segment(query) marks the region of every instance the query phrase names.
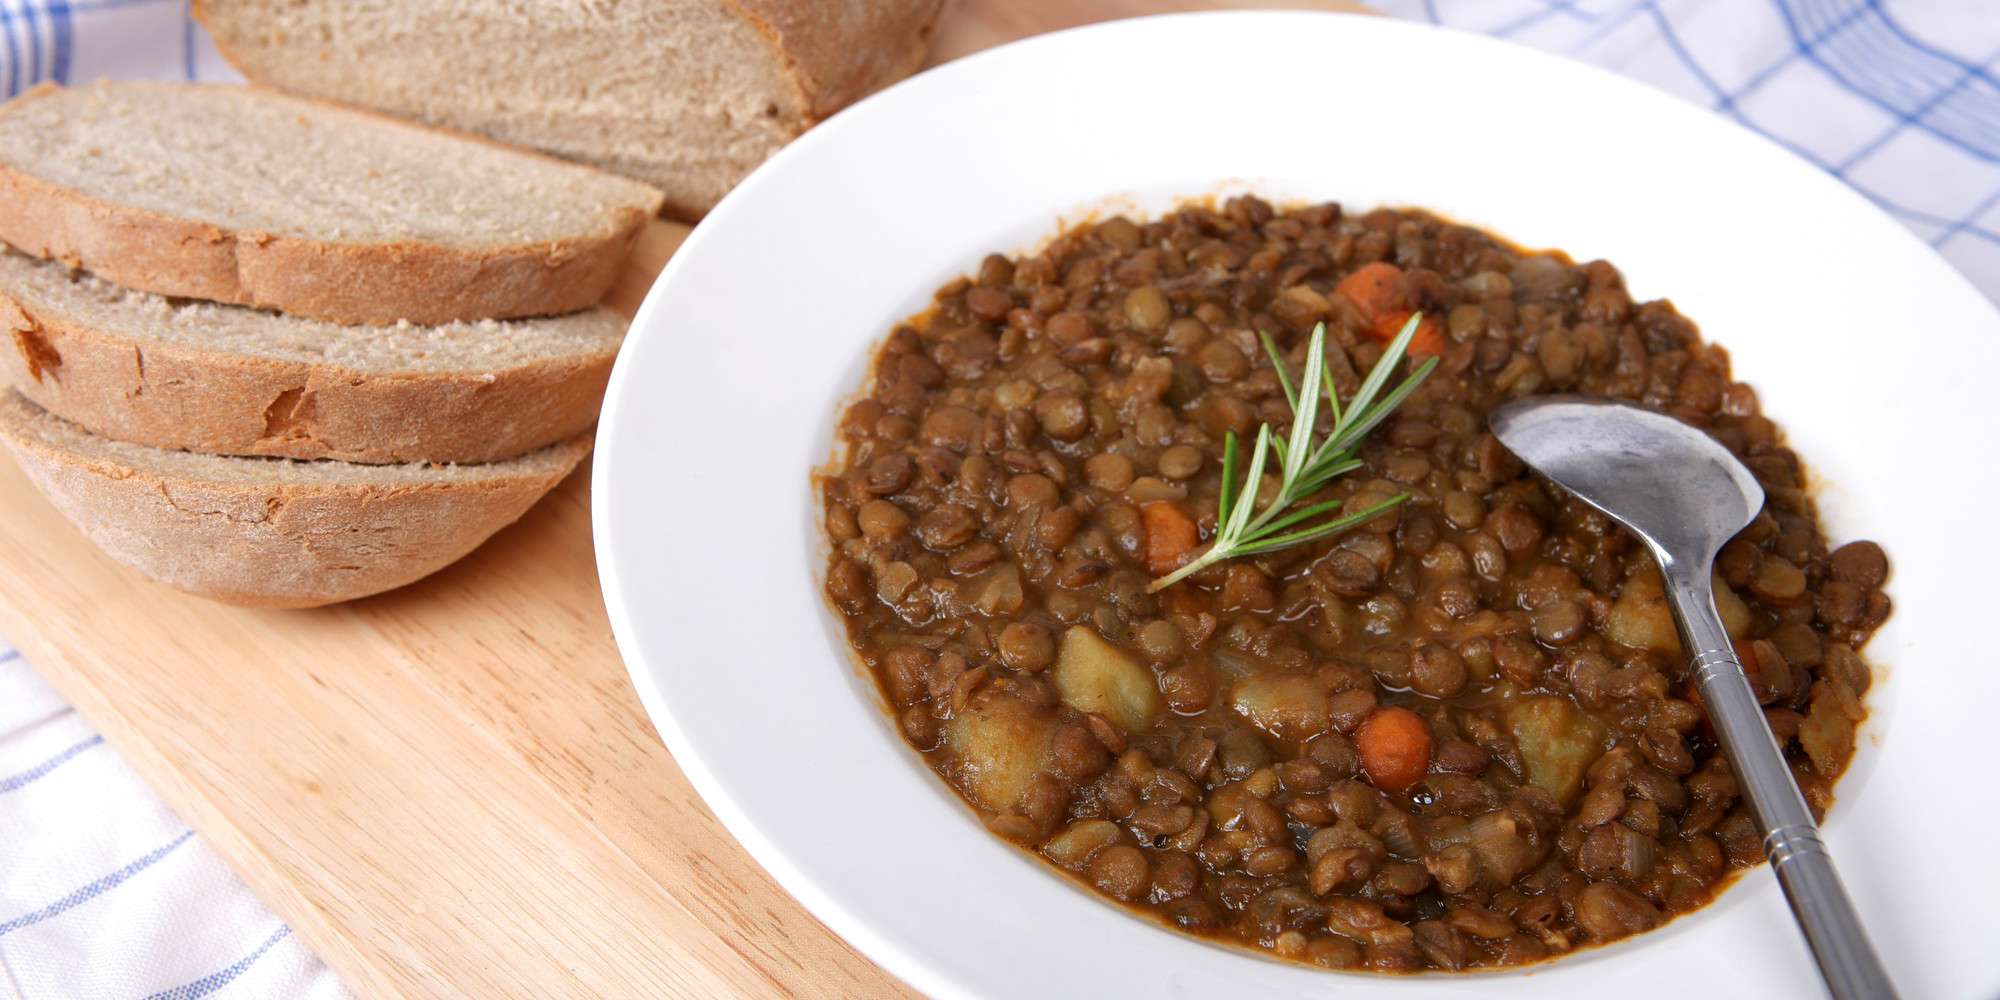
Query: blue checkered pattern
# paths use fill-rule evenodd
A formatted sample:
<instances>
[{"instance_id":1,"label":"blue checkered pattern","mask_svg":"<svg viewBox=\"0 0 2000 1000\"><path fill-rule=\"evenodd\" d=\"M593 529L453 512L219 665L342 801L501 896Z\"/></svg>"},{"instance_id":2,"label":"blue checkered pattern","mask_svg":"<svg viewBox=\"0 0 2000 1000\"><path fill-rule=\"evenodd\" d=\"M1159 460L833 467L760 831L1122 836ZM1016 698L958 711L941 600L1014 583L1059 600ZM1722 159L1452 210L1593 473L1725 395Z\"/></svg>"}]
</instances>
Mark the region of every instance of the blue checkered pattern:
<instances>
[{"instance_id":1,"label":"blue checkered pattern","mask_svg":"<svg viewBox=\"0 0 2000 1000\"><path fill-rule=\"evenodd\" d=\"M346 992L330 973L177 816L157 799L109 746L4 641L0 639L0 1000L51 1000L171 998L343 1000Z\"/></svg>"},{"instance_id":2,"label":"blue checkered pattern","mask_svg":"<svg viewBox=\"0 0 2000 1000\"><path fill-rule=\"evenodd\" d=\"M1847 183L1930 243L1989 295L2000 301L2000 3L1993 0L1374 0L1392 14L1488 34L1606 66L1706 106L1762 134Z\"/></svg>"},{"instance_id":3,"label":"blue checkered pattern","mask_svg":"<svg viewBox=\"0 0 2000 1000\"><path fill-rule=\"evenodd\" d=\"M65 84L107 77L201 80L240 80L189 15L186 0L0 0L0 96L11 97L40 81L51 80Z\"/></svg>"}]
</instances>

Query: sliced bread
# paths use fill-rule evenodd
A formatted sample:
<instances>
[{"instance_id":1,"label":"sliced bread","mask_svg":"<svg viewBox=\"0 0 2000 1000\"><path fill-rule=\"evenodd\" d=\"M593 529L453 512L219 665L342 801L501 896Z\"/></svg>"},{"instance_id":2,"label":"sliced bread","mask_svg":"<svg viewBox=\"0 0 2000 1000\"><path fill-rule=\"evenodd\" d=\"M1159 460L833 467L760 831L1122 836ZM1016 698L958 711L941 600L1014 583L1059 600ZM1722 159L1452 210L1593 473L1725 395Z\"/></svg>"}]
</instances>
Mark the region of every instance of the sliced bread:
<instances>
[{"instance_id":1,"label":"sliced bread","mask_svg":"<svg viewBox=\"0 0 2000 1000\"><path fill-rule=\"evenodd\" d=\"M193 8L227 58L250 79L296 93L349 103L488 135L647 181L666 192L669 212L689 221L700 216L750 170L812 123L918 68L942 0L670 0L618 3L577 0L532 4L487 0L413 0L401 3L358 3L341 0L194 0Z\"/></svg>"},{"instance_id":2,"label":"sliced bread","mask_svg":"<svg viewBox=\"0 0 2000 1000\"><path fill-rule=\"evenodd\" d=\"M642 225L658 211L661 195L648 186L578 165L372 114L247 87L141 82L104 83L67 89L44 84L0 108L0 239L37 256L55 258L134 289L260 307L339 323L444 322L557 314L594 306L612 283Z\"/></svg>"},{"instance_id":3,"label":"sliced bread","mask_svg":"<svg viewBox=\"0 0 2000 1000\"><path fill-rule=\"evenodd\" d=\"M224 457L163 450L101 438L42 410L13 392L0 397L0 437L33 484L87 537L114 559L175 588L232 604L303 608L361 597L412 582L462 557L523 513L566 475L591 448L589 436L578 436L510 461L476 465L377 465Z\"/></svg>"},{"instance_id":4,"label":"sliced bread","mask_svg":"<svg viewBox=\"0 0 2000 1000\"><path fill-rule=\"evenodd\" d=\"M182 301L130 290L50 262L0 250L0 377L46 410L107 437L165 448L217 453L368 462L480 462L512 457L583 432L593 423L626 323L617 313L600 308L553 318L391 326L362 330L235 306Z\"/></svg>"}]
</instances>

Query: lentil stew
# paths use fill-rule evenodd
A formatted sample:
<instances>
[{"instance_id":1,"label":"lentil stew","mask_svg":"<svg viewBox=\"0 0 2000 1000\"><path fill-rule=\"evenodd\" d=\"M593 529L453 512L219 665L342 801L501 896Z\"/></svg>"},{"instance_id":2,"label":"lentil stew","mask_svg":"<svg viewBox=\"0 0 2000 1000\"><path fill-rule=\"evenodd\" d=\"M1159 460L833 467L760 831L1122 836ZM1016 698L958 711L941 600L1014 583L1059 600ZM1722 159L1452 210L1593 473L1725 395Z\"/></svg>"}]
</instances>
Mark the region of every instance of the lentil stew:
<instances>
[{"instance_id":1,"label":"lentil stew","mask_svg":"<svg viewBox=\"0 0 2000 1000\"><path fill-rule=\"evenodd\" d=\"M1890 612L1883 549L1863 540L1828 550L1798 459L1726 358L1666 301L1634 302L1611 264L1522 251L1486 233L1415 211L1378 209L1356 217L1329 203L1284 210L1245 196L1140 222L1118 216L1062 233L1037 254L988 257L879 347L869 387L839 418L843 459L818 479L832 551L824 587L909 741L996 832L1118 901L1189 932L1332 968L1457 970L1525 964L1648 929L1704 903L1763 851L1689 683L1655 563L1620 527L1525 470L1485 429L1490 407L1538 391L1584 392L1641 403L1704 428L1752 469L1767 494L1766 509L1719 556L1718 605L1806 800L1821 815L1852 752L1871 672L1857 652ZM1292 421L1279 376L1257 340L1269 333L1297 372L1312 329L1324 322L1329 375L1345 400L1411 315L1421 318L1409 352L1439 358L1438 368L1359 449L1363 465L1315 494L1353 513L1405 492L1410 501L1330 539L1212 565L1154 594L1148 586L1214 536L1224 437Z\"/></svg>"}]
</instances>

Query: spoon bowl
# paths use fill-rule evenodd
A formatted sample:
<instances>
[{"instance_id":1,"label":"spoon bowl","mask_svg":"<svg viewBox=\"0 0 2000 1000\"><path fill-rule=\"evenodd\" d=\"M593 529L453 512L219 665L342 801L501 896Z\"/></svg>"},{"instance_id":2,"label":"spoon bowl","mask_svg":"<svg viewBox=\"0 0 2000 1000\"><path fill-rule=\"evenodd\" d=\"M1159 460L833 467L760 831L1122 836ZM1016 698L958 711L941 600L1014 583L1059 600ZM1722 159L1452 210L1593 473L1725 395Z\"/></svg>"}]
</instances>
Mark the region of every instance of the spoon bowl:
<instances>
[{"instance_id":1,"label":"spoon bowl","mask_svg":"<svg viewBox=\"0 0 2000 1000\"><path fill-rule=\"evenodd\" d=\"M1753 476L1726 448L1705 433L1670 416L1610 401L1583 396L1559 395L1514 401L1497 407L1489 416L1490 427L1502 443L1531 467L1644 539L1658 559L1664 552L1714 556L1727 541L1749 524L1764 505L1764 492Z\"/></svg>"}]
</instances>

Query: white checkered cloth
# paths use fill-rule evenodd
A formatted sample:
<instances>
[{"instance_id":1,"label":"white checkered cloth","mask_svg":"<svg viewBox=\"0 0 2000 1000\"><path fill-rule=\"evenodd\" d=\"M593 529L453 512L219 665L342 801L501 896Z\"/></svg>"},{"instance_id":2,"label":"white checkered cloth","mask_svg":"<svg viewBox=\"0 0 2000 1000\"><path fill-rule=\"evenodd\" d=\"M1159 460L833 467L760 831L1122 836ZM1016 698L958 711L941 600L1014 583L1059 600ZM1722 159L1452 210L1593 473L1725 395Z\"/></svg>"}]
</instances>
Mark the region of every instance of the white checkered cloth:
<instances>
[{"instance_id":1,"label":"white checkered cloth","mask_svg":"<svg viewBox=\"0 0 2000 1000\"><path fill-rule=\"evenodd\" d=\"M89 1000L295 997L334 1000L346 996L337 980L244 885L11 648L0 642L0 996L12 1000Z\"/></svg>"},{"instance_id":2,"label":"white checkered cloth","mask_svg":"<svg viewBox=\"0 0 2000 1000\"><path fill-rule=\"evenodd\" d=\"M1493 35L1612 68L1717 111L1764 135L1846 182L1927 241L1993 299L2000 300L2000 3L1993 0L1371 0L1388 13Z\"/></svg>"},{"instance_id":3,"label":"white checkered cloth","mask_svg":"<svg viewBox=\"0 0 2000 1000\"><path fill-rule=\"evenodd\" d=\"M2000 0L1373 0L1391 14L1497 35L1613 68L1714 109L1764 134L1846 181L1928 241L1995 299L2000 299L2000 91L1994 67L2000 52ZM336 997L339 984L33 672L0 642L0 998L7 1000L162 997ZM10 96L41 80L85 81L101 77L236 79L186 14L183 0L0 0L0 94Z\"/></svg>"},{"instance_id":4,"label":"white checkered cloth","mask_svg":"<svg viewBox=\"0 0 2000 1000\"><path fill-rule=\"evenodd\" d=\"M53 80L65 84L105 78L132 78L239 81L241 77L222 59L199 26L188 16L186 0L0 0L0 89L0 97L10 97L41 81Z\"/></svg>"}]
</instances>

